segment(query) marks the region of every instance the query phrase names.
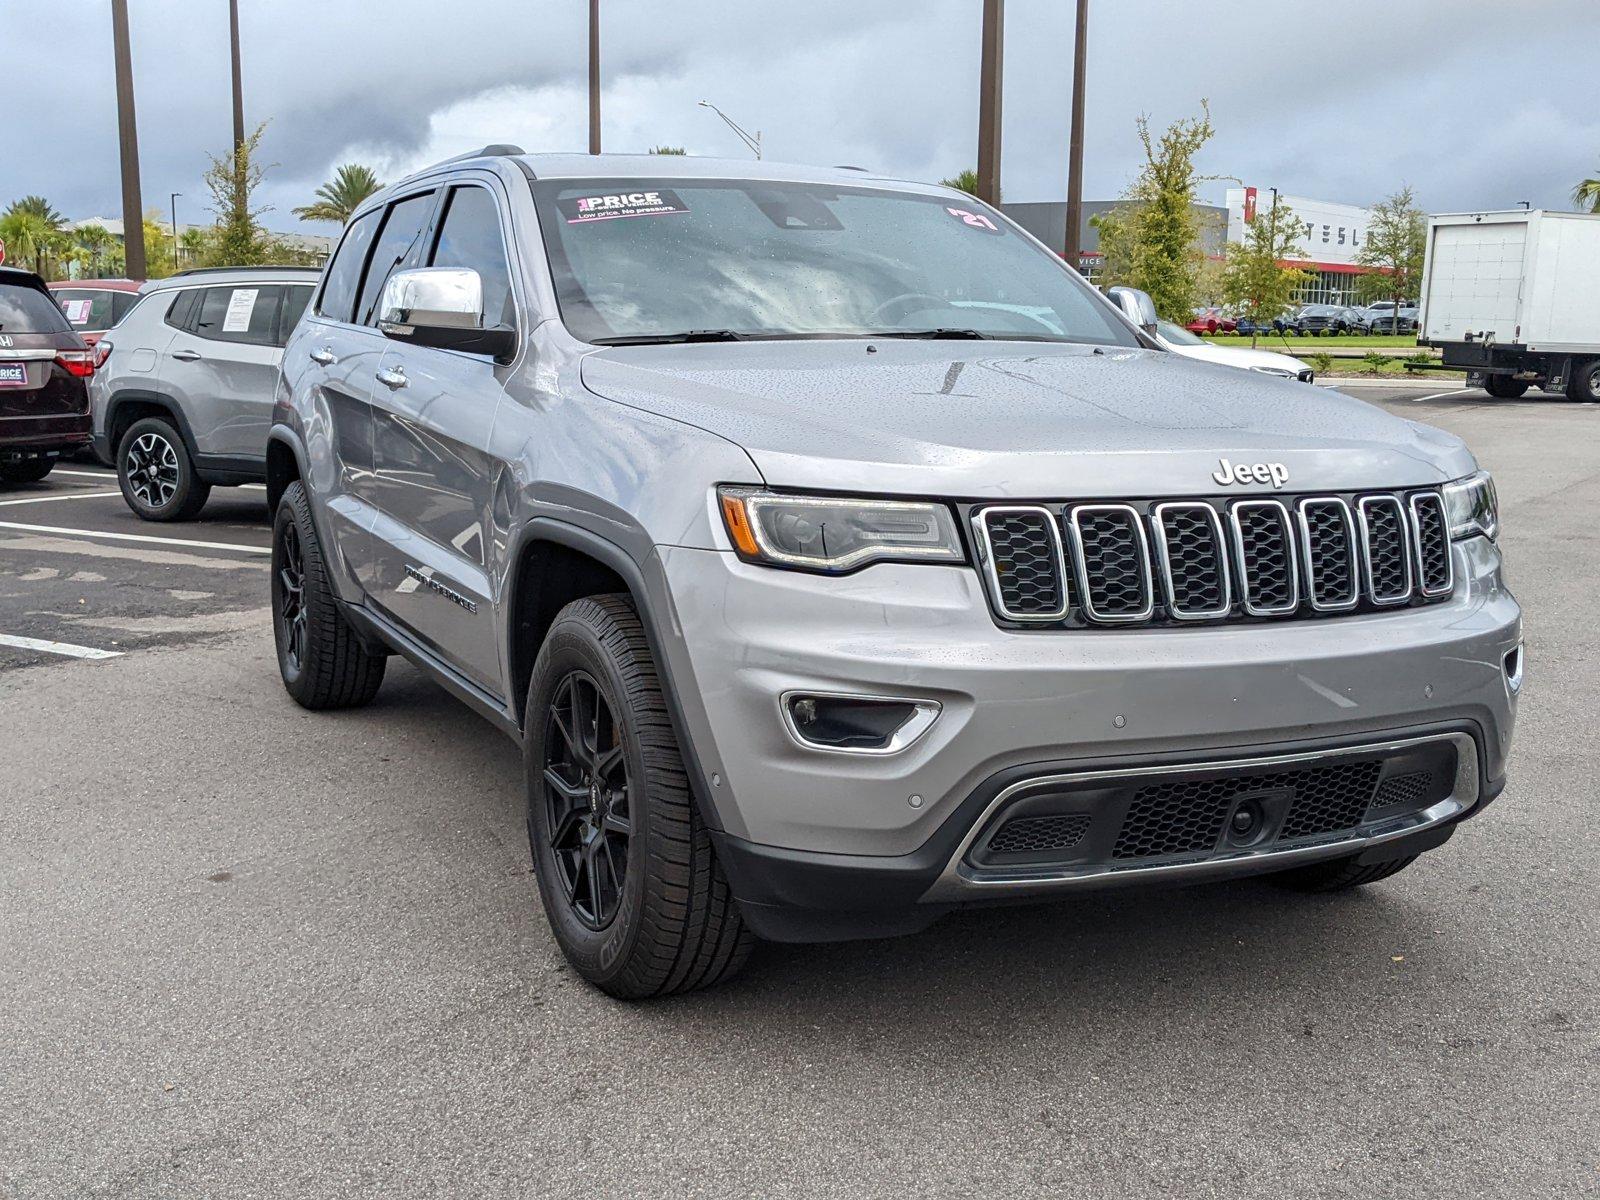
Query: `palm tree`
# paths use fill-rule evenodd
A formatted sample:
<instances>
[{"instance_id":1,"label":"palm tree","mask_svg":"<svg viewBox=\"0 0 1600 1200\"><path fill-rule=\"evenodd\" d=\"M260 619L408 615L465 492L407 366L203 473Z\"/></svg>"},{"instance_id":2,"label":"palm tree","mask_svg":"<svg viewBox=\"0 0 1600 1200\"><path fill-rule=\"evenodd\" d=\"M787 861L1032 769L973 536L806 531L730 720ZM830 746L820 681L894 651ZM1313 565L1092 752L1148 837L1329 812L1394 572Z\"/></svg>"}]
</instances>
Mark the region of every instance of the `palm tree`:
<instances>
[{"instance_id":1,"label":"palm tree","mask_svg":"<svg viewBox=\"0 0 1600 1200\"><path fill-rule=\"evenodd\" d=\"M296 216L305 221L324 221L344 224L360 204L384 186L369 167L358 164L348 164L338 167L333 180L316 189L317 203L293 209Z\"/></svg>"},{"instance_id":2,"label":"palm tree","mask_svg":"<svg viewBox=\"0 0 1600 1200\"><path fill-rule=\"evenodd\" d=\"M12 203L5 212L5 216L26 212L37 216L52 229L60 229L65 223L65 217L42 196L30 194Z\"/></svg>"},{"instance_id":3,"label":"palm tree","mask_svg":"<svg viewBox=\"0 0 1600 1200\"><path fill-rule=\"evenodd\" d=\"M943 179L939 182L944 186L963 191L976 196L978 192L978 176L976 171L971 169L961 170L955 177Z\"/></svg>"},{"instance_id":4,"label":"palm tree","mask_svg":"<svg viewBox=\"0 0 1600 1200\"><path fill-rule=\"evenodd\" d=\"M1584 180L1575 188L1572 197L1574 202L1580 210L1593 213L1600 213L1600 178L1591 177Z\"/></svg>"},{"instance_id":5,"label":"palm tree","mask_svg":"<svg viewBox=\"0 0 1600 1200\"><path fill-rule=\"evenodd\" d=\"M58 247L59 233L46 219L31 209L19 209L14 205L0 219L0 237L19 263L30 262L35 273L47 278L46 260Z\"/></svg>"}]
</instances>

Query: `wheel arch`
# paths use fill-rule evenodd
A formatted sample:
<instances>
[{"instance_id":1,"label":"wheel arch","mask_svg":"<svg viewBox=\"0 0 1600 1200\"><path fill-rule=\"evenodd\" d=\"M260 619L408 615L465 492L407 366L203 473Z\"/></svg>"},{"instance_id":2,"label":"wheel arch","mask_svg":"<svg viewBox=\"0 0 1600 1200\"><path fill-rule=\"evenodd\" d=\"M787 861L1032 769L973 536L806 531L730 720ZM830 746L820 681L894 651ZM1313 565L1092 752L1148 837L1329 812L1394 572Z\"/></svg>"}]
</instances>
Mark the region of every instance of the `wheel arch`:
<instances>
[{"instance_id":1,"label":"wheel arch","mask_svg":"<svg viewBox=\"0 0 1600 1200\"><path fill-rule=\"evenodd\" d=\"M714 830L722 827L709 800L711 790L695 745L688 732L679 687L666 649L660 616L650 604L645 570L627 550L596 533L554 518L536 517L520 529L509 551L508 592L505 603L505 640L510 704L519 728L525 728L527 692L534 665L549 628L563 606L583 596L621 592L628 595L642 623L701 818Z\"/></svg>"},{"instance_id":2,"label":"wheel arch","mask_svg":"<svg viewBox=\"0 0 1600 1200\"><path fill-rule=\"evenodd\" d=\"M192 463L197 459L198 452L191 428L180 406L170 395L156 390L134 388L120 390L111 396L106 407L105 426L107 437L107 450L114 464L122 437L133 423L146 417L160 417L168 420L176 427Z\"/></svg>"},{"instance_id":3,"label":"wheel arch","mask_svg":"<svg viewBox=\"0 0 1600 1200\"><path fill-rule=\"evenodd\" d=\"M266 480L268 512L275 512L283 494L290 483L296 480L304 481L307 476L303 450L294 437L281 426L274 426L269 432L266 451Z\"/></svg>"}]
</instances>

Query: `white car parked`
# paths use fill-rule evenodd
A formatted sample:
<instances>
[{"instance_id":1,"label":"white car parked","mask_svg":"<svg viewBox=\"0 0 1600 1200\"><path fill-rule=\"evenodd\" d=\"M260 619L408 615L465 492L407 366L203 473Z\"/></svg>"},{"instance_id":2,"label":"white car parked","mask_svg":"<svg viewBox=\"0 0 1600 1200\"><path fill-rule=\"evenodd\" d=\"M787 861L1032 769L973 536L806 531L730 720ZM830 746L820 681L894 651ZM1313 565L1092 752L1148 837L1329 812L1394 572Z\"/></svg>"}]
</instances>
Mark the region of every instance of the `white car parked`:
<instances>
[{"instance_id":1,"label":"white car parked","mask_svg":"<svg viewBox=\"0 0 1600 1200\"><path fill-rule=\"evenodd\" d=\"M1186 357L1309 383L1314 381L1313 371L1295 358L1276 352L1221 346L1207 342L1175 323L1163 320L1157 322L1155 336L1167 349Z\"/></svg>"}]
</instances>

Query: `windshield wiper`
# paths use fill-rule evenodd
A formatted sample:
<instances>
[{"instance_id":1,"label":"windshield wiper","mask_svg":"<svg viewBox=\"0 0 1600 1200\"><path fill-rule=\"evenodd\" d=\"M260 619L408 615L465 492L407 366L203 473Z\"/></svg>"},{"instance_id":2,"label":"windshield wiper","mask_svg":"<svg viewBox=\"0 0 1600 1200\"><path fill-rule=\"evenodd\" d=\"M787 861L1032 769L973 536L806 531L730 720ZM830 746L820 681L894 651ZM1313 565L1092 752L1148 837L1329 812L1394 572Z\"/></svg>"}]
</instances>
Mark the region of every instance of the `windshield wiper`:
<instances>
[{"instance_id":1,"label":"windshield wiper","mask_svg":"<svg viewBox=\"0 0 1600 1200\"><path fill-rule=\"evenodd\" d=\"M990 340L993 335L978 330L967 328L939 327L919 330L897 330L877 332L862 336L878 338L891 338L945 340Z\"/></svg>"},{"instance_id":2,"label":"windshield wiper","mask_svg":"<svg viewBox=\"0 0 1600 1200\"><path fill-rule=\"evenodd\" d=\"M722 342L746 340L746 335L730 329L700 329L686 331L614 336L591 339L593 344L611 346L666 344L702 342Z\"/></svg>"}]
</instances>

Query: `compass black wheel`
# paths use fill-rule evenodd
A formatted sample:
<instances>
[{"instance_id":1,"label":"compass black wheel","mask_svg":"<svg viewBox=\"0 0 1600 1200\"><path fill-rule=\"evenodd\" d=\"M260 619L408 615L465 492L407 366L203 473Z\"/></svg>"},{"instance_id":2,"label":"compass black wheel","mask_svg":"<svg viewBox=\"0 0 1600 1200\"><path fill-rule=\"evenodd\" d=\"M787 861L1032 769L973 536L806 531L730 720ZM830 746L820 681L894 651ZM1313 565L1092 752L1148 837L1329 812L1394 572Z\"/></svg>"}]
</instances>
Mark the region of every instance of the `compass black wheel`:
<instances>
[{"instance_id":1,"label":"compass black wheel","mask_svg":"<svg viewBox=\"0 0 1600 1200\"><path fill-rule=\"evenodd\" d=\"M541 899L558 945L581 976L616 997L637 999L691 990L723 981L743 965L752 944L695 805L642 624L626 597L610 595L575 600L559 613L542 646L530 682L524 729L528 832Z\"/></svg>"},{"instance_id":2,"label":"compass black wheel","mask_svg":"<svg viewBox=\"0 0 1600 1200\"><path fill-rule=\"evenodd\" d=\"M186 521L197 516L209 497L210 485L199 478L181 435L170 422L159 417L146 417L133 423L124 434L118 448L116 463L120 488L131 510L140 518L151 521Z\"/></svg>"},{"instance_id":3,"label":"compass black wheel","mask_svg":"<svg viewBox=\"0 0 1600 1200\"><path fill-rule=\"evenodd\" d=\"M286 488L275 515L272 548L271 602L278 661L285 688L300 705L313 710L355 707L369 703L382 683L387 658L366 648L337 607L303 485L297 480Z\"/></svg>"}]
</instances>

